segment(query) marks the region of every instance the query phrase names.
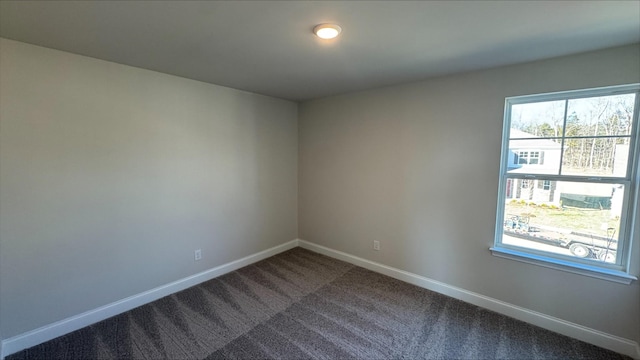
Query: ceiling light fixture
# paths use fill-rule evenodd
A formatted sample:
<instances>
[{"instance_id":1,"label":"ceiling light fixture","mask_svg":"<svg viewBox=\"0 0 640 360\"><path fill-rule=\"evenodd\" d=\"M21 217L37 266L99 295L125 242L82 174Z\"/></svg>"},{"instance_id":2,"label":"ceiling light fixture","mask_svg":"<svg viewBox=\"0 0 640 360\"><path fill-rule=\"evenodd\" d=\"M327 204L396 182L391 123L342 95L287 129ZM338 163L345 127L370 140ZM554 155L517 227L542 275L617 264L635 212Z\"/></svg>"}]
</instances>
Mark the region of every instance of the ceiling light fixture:
<instances>
[{"instance_id":1,"label":"ceiling light fixture","mask_svg":"<svg viewBox=\"0 0 640 360\"><path fill-rule=\"evenodd\" d=\"M323 39L332 39L338 36L342 30L340 26L333 24L321 24L314 27L313 32L319 37Z\"/></svg>"}]
</instances>

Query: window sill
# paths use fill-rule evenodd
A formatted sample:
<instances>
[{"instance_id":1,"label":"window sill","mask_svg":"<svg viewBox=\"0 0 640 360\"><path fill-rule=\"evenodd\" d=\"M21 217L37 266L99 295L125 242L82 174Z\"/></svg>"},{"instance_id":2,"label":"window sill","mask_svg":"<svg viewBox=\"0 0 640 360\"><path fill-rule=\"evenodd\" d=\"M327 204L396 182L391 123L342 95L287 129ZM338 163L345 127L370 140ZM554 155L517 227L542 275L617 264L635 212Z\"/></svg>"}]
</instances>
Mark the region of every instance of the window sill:
<instances>
[{"instance_id":1,"label":"window sill","mask_svg":"<svg viewBox=\"0 0 640 360\"><path fill-rule=\"evenodd\" d=\"M610 281L629 285L633 281L639 279L622 271L606 269L588 265L537 255L511 249L491 247L490 250L494 256L514 260L544 267L555 269L572 273L596 278Z\"/></svg>"}]
</instances>

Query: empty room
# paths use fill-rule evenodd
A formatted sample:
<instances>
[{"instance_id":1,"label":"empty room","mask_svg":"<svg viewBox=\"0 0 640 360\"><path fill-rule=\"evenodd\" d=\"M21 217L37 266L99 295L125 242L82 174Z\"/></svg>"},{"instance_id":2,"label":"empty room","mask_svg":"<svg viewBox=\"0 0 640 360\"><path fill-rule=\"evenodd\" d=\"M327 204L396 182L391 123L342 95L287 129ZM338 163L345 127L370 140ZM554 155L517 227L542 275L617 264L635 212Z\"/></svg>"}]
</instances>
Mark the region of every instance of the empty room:
<instances>
[{"instance_id":1,"label":"empty room","mask_svg":"<svg viewBox=\"0 0 640 360\"><path fill-rule=\"evenodd\" d=\"M640 359L640 1L24 1L0 0L0 359L343 359Z\"/></svg>"}]
</instances>

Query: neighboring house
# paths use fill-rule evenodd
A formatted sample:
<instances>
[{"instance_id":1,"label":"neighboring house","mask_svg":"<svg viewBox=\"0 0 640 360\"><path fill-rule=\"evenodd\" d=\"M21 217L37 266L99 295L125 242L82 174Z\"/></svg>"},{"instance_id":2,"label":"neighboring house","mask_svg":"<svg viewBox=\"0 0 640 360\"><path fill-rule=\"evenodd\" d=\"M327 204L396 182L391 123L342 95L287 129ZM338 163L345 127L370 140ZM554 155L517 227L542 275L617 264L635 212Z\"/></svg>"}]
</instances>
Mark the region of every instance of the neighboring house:
<instances>
[{"instance_id":1,"label":"neighboring house","mask_svg":"<svg viewBox=\"0 0 640 360\"><path fill-rule=\"evenodd\" d=\"M554 141L537 137L531 134L512 128L510 131L508 170L511 173L553 174L558 172L561 156L561 145ZM559 193L557 190L557 182L545 180L527 179L507 179L506 199L519 199L530 200L536 202L550 202L559 203Z\"/></svg>"},{"instance_id":2,"label":"neighboring house","mask_svg":"<svg viewBox=\"0 0 640 360\"><path fill-rule=\"evenodd\" d=\"M611 209L612 217L620 215L622 201L621 197L622 191L615 191L619 187L605 184L560 182L540 179L507 179L506 190L506 197L508 201L512 199L520 199L537 203L546 203L558 206L562 205L589 208L596 208ZM508 172L513 173L542 174L557 174L561 159L561 145L554 141L546 139L515 129L510 129ZM616 153L622 156L616 156L616 161L627 155L624 149L616 148Z\"/></svg>"},{"instance_id":3,"label":"neighboring house","mask_svg":"<svg viewBox=\"0 0 640 360\"><path fill-rule=\"evenodd\" d=\"M559 168L561 153L561 145L555 141L538 137L534 135L512 128L510 129L509 156L508 168L510 173L530 173L549 174L556 173Z\"/></svg>"}]
</instances>

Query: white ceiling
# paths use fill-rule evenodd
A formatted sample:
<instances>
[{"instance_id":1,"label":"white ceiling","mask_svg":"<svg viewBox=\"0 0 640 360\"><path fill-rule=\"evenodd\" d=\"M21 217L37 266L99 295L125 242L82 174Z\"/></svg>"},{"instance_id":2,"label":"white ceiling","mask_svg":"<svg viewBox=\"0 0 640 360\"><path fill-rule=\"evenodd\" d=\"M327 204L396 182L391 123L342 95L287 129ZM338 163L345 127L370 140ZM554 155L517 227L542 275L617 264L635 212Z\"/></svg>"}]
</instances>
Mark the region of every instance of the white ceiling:
<instances>
[{"instance_id":1,"label":"white ceiling","mask_svg":"<svg viewBox=\"0 0 640 360\"><path fill-rule=\"evenodd\" d=\"M640 0L626 1L227 1L221 2L193 1L104 1L94 2L72 1L0 1L0 36L7 38L97 58L249 91L297 101L370 88L424 79L445 74L529 61L640 42ZM332 42L318 39L312 34L313 26L331 21L343 27L343 34Z\"/></svg>"}]
</instances>

